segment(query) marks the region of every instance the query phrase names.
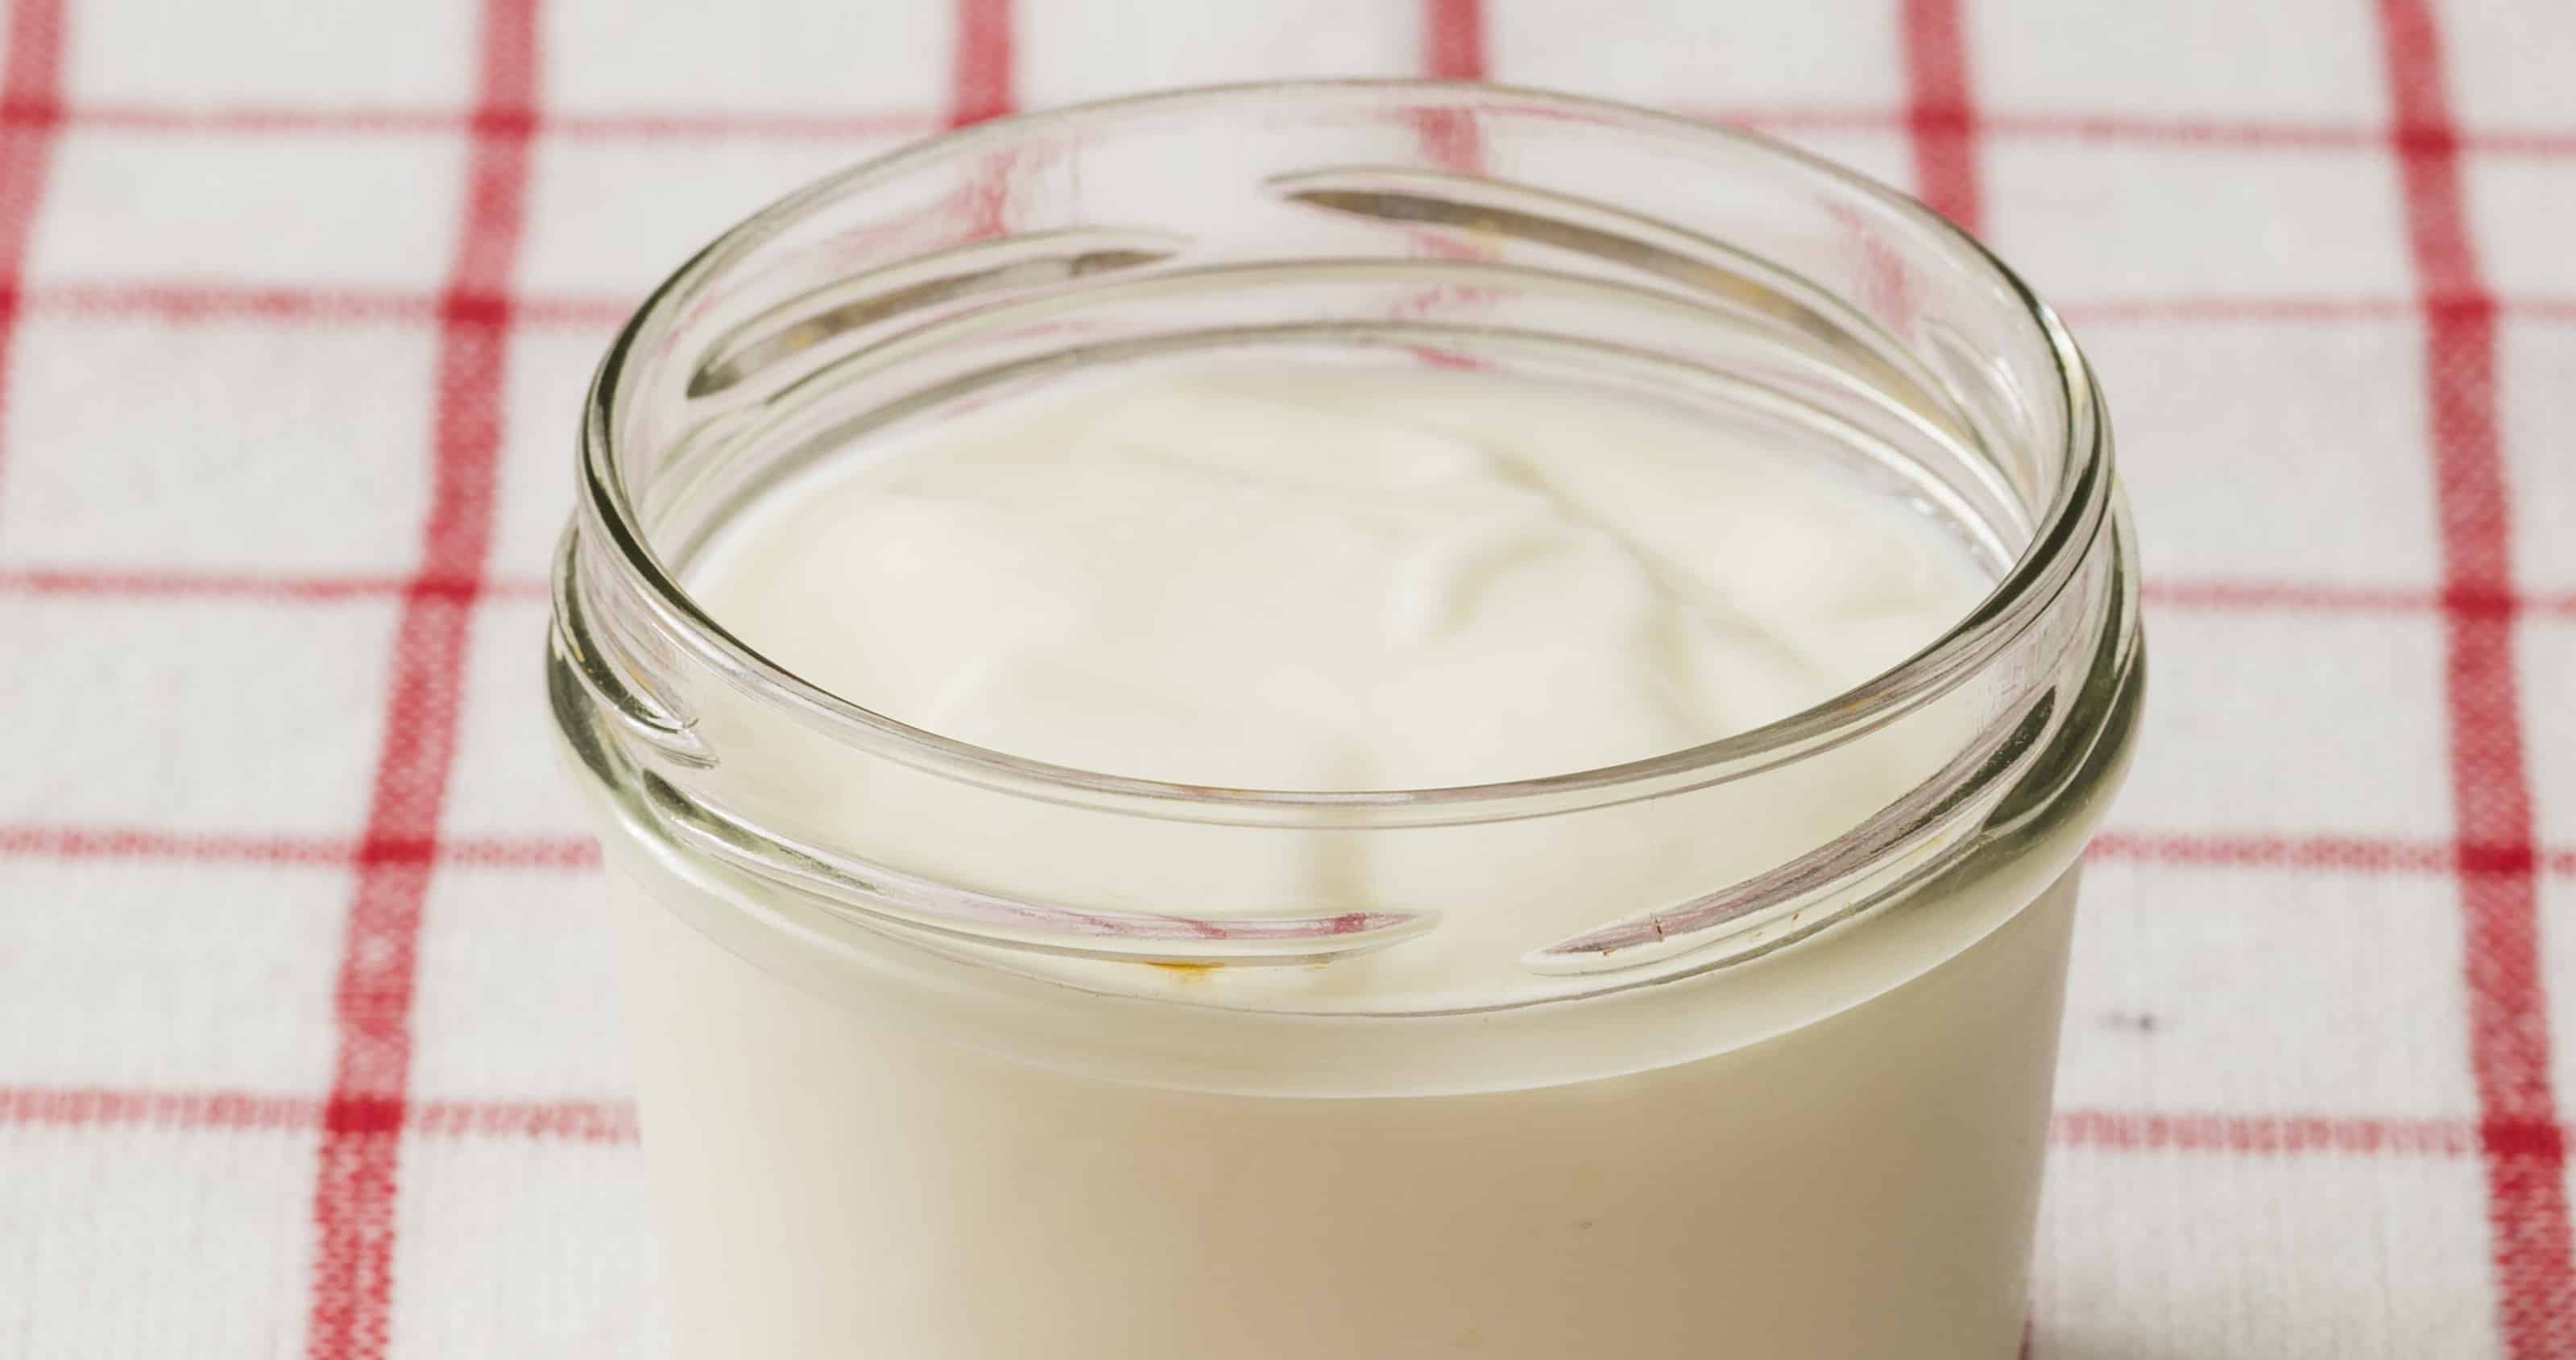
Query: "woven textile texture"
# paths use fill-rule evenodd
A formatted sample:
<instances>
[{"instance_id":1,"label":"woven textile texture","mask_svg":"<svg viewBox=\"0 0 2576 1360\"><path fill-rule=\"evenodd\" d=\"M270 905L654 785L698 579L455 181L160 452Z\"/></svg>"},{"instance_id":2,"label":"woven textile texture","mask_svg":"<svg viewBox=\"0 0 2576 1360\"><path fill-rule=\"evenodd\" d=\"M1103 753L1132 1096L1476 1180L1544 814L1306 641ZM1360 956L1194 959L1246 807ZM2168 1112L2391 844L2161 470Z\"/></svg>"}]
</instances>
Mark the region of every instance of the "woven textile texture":
<instances>
[{"instance_id":1,"label":"woven textile texture","mask_svg":"<svg viewBox=\"0 0 2576 1360\"><path fill-rule=\"evenodd\" d=\"M2077 949L2030 1347L2047 1360L2533 1360L2576 1355L2564 1106L2576 1078L2576 238L2576 7L2533 0L1857 0L1715 5L1676 0L886 1L511 0L382 6L267 0L14 0L0 66L0 948L0 1355L15 1357L655 1356L653 1266L603 950L592 932L598 861L554 767L536 685L548 547L570 504L572 422L589 368L628 306L699 243L777 191L949 124L1147 86L1294 74L1439 73L1594 92L1765 129L1897 183L1981 233L2065 311L2104 372L2145 547L2156 672L2139 766L2093 854Z\"/></svg>"}]
</instances>

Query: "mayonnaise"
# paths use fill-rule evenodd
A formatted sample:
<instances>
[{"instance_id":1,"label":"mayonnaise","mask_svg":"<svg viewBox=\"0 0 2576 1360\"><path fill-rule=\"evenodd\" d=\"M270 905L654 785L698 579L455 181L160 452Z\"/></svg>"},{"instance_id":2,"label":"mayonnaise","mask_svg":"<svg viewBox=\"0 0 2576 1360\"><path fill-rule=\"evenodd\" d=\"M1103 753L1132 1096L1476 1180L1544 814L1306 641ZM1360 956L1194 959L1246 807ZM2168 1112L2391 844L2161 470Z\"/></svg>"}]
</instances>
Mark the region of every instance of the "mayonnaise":
<instances>
[{"instance_id":1,"label":"mayonnaise","mask_svg":"<svg viewBox=\"0 0 2576 1360\"><path fill-rule=\"evenodd\" d=\"M1578 1000L1532 954L1615 919L1727 885L1832 839L1916 785L1969 734L1931 714L1752 781L1565 816L1395 830L1156 823L799 755L799 742L737 743L710 785L905 875L1103 910L1224 915L1282 908L1422 910L1437 920L1417 937L1324 965L1185 968L956 946L839 974L772 965L807 948L634 842L612 837L614 889L679 1356L818 1360L2002 1360L2017 1342L2074 882L2062 855L2030 875L1715 973ZM1383 791L1522 780L1646 759L1744 732L1830 698L1927 646L1970 610L1988 579L1962 541L1844 469L1625 394L1485 374L1243 361L1139 369L1016 397L853 452L769 491L685 570L697 601L736 638L808 681L895 720L1012 756L1114 775L1239 788Z\"/></svg>"},{"instance_id":2,"label":"mayonnaise","mask_svg":"<svg viewBox=\"0 0 2576 1360\"><path fill-rule=\"evenodd\" d=\"M1384 790L1498 783L1603 767L1693 747L1794 714L1899 662L1964 616L1988 582L1962 543L1839 468L1789 457L1660 405L1568 384L1530 384L1471 373L1282 362L1204 362L1148 368L1005 401L789 484L741 517L691 574L692 591L739 638L809 681L899 721L1025 759L1116 775L1241 789ZM1921 738L1842 762L1809 798L1761 797L1676 806L1667 834L1645 836L1631 816L1614 844L1580 824L1382 838L1268 834L1219 855L1220 884L1181 861L1210 857L1148 827L1115 837L1050 807L952 809L937 786L888 789L778 772L798 805L878 839L894 868L1113 909L1210 913L1372 903L1440 910L1441 929L1382 955L1326 971L1233 975L1223 990L1276 1004L1467 1004L1546 987L1524 956L1636 908L1662 906L1753 873L1842 832L1919 781L1944 752ZM1168 990L1169 974L1092 971L1092 984Z\"/></svg>"}]
</instances>

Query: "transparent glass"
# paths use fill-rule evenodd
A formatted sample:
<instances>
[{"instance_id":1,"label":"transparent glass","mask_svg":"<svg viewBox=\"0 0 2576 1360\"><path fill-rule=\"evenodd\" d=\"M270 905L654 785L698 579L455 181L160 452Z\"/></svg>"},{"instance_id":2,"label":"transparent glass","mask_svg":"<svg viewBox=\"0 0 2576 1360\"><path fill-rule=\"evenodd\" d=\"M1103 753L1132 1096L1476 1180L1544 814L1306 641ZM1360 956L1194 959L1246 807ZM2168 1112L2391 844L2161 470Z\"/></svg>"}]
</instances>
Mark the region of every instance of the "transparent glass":
<instances>
[{"instance_id":1,"label":"transparent glass","mask_svg":"<svg viewBox=\"0 0 2576 1360\"><path fill-rule=\"evenodd\" d=\"M2131 548L2096 385L2064 328L1977 244L1908 199L1771 142L1640 111L1522 90L1412 83L1335 83L1188 91L985 124L850 171L782 200L717 241L654 294L604 359L582 429L582 499L559 559L549 698L607 847L667 1270L684 1355L1179 1357L2006 1357L2017 1343L2077 858L2127 758L2143 677ZM1811 710L1688 751L1502 785L1392 791L1219 789L1049 766L910 726L806 682L749 648L687 593L690 564L747 505L821 459L851 459L960 410L1099 368L1214 353L1461 367L1625 391L1840 470L1939 523L1994 572L1992 594L1906 662ZM1167 981L1221 967L1292 979L1353 971L1512 896L1576 894L1599 905L1597 928L1530 943L1521 984L1492 997ZM1364 839L1383 872L1366 898L1277 902L1242 863L1335 839ZM1894 768L1905 791L1815 836L1766 816ZM851 787L918 813L892 826L792 792ZM1025 847L1080 845L1079 864Z\"/></svg>"}]
</instances>

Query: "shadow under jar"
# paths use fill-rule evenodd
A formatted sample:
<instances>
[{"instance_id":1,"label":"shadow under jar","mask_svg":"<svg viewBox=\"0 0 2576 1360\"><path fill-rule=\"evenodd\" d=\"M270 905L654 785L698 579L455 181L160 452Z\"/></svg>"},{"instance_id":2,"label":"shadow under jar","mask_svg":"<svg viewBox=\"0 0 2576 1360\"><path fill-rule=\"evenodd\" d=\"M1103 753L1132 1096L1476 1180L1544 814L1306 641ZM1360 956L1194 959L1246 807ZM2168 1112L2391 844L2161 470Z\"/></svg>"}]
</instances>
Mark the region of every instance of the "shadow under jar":
<instances>
[{"instance_id":1,"label":"shadow under jar","mask_svg":"<svg viewBox=\"0 0 2576 1360\"><path fill-rule=\"evenodd\" d=\"M1643 111L1511 89L1404 82L1223 87L988 123L854 169L768 207L688 263L629 322L599 369L582 432L580 502L558 560L549 702L602 829L678 1353L686 1356L1417 1360L1426 1355L1633 1360L2004 1360L2019 1342L2079 853L2127 762L2143 681L2132 550L2096 384L2060 323L1976 243L1908 199L1773 143ZM1984 599L1901 663L1809 709L1683 751L1501 784L1409 790L1213 788L1049 765L875 713L756 652L689 589L713 542L804 471L868 458L960 413L1120 368L1210 356L1496 375L1634 397L1834 474L1937 525L1993 582ZM1582 903L1588 929L1534 935L1508 983L1471 995L1366 986L1367 969L1539 900ZM1362 856L1402 889L1282 901L1256 865L1305 852ZM1784 834L1777 806L1834 809Z\"/></svg>"}]
</instances>

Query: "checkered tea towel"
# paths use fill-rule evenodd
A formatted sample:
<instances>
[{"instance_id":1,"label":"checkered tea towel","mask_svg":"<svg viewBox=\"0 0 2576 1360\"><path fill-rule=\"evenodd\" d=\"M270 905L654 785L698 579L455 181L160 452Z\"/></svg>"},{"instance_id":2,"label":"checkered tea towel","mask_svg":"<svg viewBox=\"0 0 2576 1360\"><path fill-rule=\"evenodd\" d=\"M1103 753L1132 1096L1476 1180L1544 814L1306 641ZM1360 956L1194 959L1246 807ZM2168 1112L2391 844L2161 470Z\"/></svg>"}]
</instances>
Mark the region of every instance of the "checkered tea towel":
<instances>
[{"instance_id":1,"label":"checkered tea towel","mask_svg":"<svg viewBox=\"0 0 2576 1360\"><path fill-rule=\"evenodd\" d=\"M606 968L587 906L598 860L552 763L536 679L547 548L570 503L571 427L589 365L640 293L726 223L795 183L949 125L1015 109L1174 83L1340 72L1481 77L1602 94L1765 129L1912 189L1989 240L2068 315L2104 373L2147 557L2156 676L2138 766L2088 869L2036 1286L2032 1351L2051 1360L2538 1360L2576 1355L2565 1115L2576 1077L2576 8L2549 0L1309 0L881 1L532 0L328 6L287 0L14 0L0 60L0 1169L0 1357L619 1357L656 1355L655 1281Z\"/></svg>"}]
</instances>

